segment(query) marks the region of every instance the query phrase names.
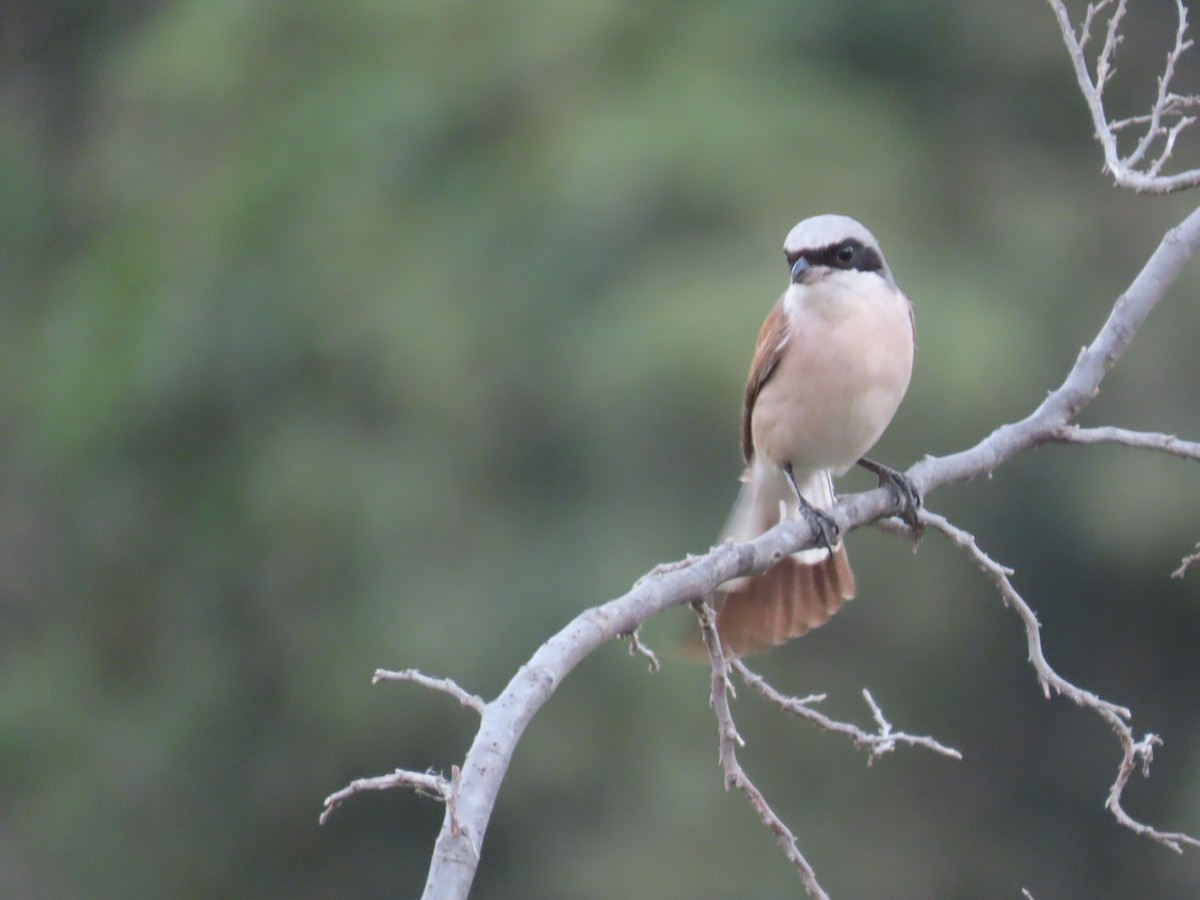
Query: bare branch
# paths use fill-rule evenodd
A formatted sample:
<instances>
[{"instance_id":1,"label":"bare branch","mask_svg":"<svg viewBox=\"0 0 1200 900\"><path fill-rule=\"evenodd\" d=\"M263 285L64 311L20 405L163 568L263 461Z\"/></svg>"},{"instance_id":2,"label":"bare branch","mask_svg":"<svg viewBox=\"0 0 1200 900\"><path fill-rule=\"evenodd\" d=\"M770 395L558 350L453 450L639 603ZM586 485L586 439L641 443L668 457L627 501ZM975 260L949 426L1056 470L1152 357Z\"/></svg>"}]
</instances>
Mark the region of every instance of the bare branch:
<instances>
[{"instance_id":1,"label":"bare branch","mask_svg":"<svg viewBox=\"0 0 1200 900\"><path fill-rule=\"evenodd\" d=\"M896 748L898 744L921 746L960 761L961 753L929 737L909 735L903 732L894 732L868 690L863 690L864 697L880 730L874 733L867 732L855 725L834 720L811 708L812 704L824 701L825 695L821 694L800 698L788 697L777 691L760 676L748 669L741 660L733 662L732 667L747 684L766 700L786 712L811 722L827 731L848 736L857 748L868 750L868 764Z\"/></svg>"},{"instance_id":2,"label":"bare branch","mask_svg":"<svg viewBox=\"0 0 1200 900\"><path fill-rule=\"evenodd\" d=\"M1127 5L1126 0L1119 0L1115 10L1109 19L1104 43L1096 63L1095 89L1098 96L1102 94L1109 77L1113 74L1112 61L1118 46L1123 40L1119 30L1121 22L1127 12Z\"/></svg>"},{"instance_id":3,"label":"bare branch","mask_svg":"<svg viewBox=\"0 0 1200 900\"><path fill-rule=\"evenodd\" d=\"M1199 207L1177 226L1169 230L1128 288L1116 301L1106 321L1090 345L1083 349L1061 385L1049 394L1031 414L1020 421L1000 426L971 449L943 457L927 457L906 473L926 495L937 487L987 475L1020 452L1055 439L1055 435L1075 418L1094 399L1107 372L1122 357L1141 325L1200 246L1200 211ZM845 498L835 509L835 513L846 509L851 515L843 527L857 521L855 514L859 500L871 495L863 494Z\"/></svg>"},{"instance_id":4,"label":"bare branch","mask_svg":"<svg viewBox=\"0 0 1200 900\"><path fill-rule=\"evenodd\" d=\"M968 554L996 585L1007 606L1015 610L1025 626L1029 659L1048 700L1054 692L1064 696L1082 708L1092 710L1108 723L1119 739L1123 754L1117 777L1111 788L1105 805L1121 825L1180 853L1184 845L1200 847L1200 840L1179 832L1163 832L1131 818L1122 807L1122 794L1132 772L1140 763L1144 775L1148 776L1154 746L1162 744L1157 735L1147 734L1138 742L1126 722L1131 716L1130 710L1105 700L1090 692L1078 687L1061 676L1047 663L1043 653L1040 636L1040 625L1035 614L1013 587L1009 578L1013 571L997 563L980 548L972 535L952 524L941 516L923 508L919 514L926 523L942 533Z\"/></svg>"},{"instance_id":5,"label":"bare branch","mask_svg":"<svg viewBox=\"0 0 1200 900\"><path fill-rule=\"evenodd\" d=\"M1152 118L1149 114L1126 117L1122 119L1114 120L1109 123L1109 127L1114 133L1134 126L1148 124Z\"/></svg>"},{"instance_id":6,"label":"bare branch","mask_svg":"<svg viewBox=\"0 0 1200 900\"><path fill-rule=\"evenodd\" d=\"M1166 57L1149 113L1118 119L1109 116L1104 103L1104 93L1115 74L1114 58L1122 39L1121 31L1127 10L1127 0L1104 0L1088 4L1079 30L1073 28L1064 0L1047 0L1054 13L1075 72L1078 85L1092 117L1094 131L1103 151L1106 169L1119 186L1147 193L1171 193L1200 185L1200 169L1194 169L1167 176L1161 175L1162 167L1172 158L1179 136L1196 121L1185 112L1200 106L1200 96L1174 93L1172 85L1180 59L1193 45L1187 36L1188 16L1183 0L1176 0L1177 26L1174 42ZM1089 66L1086 51L1096 20L1107 15L1104 41L1095 57L1094 68ZM1131 152L1122 156L1117 134L1134 126L1144 127L1144 131ZM1156 145L1159 149L1151 159L1151 151Z\"/></svg>"},{"instance_id":7,"label":"bare branch","mask_svg":"<svg viewBox=\"0 0 1200 900\"><path fill-rule=\"evenodd\" d=\"M447 802L453 795L454 789L451 782L439 775L428 772L416 772L397 768L392 774L356 779L346 787L328 796L324 802L324 808L319 818L319 823L324 825L335 808L354 795L368 791L378 791L406 787L413 789L418 794Z\"/></svg>"},{"instance_id":8,"label":"bare branch","mask_svg":"<svg viewBox=\"0 0 1200 900\"><path fill-rule=\"evenodd\" d=\"M1187 9L1182 0L1176 0L1177 10L1177 27L1174 45L1167 55L1163 71L1158 80L1158 89L1156 98L1150 114L1151 118L1150 125L1135 149L1126 159L1126 164L1132 167L1140 164L1153 142L1164 134L1163 119L1179 112L1179 106L1171 101L1173 96L1170 87L1178 61L1184 52L1192 46L1192 42L1186 38L1187 24ZM1164 151L1156 165L1151 167L1150 175L1156 175L1157 171L1170 155L1169 149ZM1195 102L1195 98L1190 98L1190 102Z\"/></svg>"},{"instance_id":9,"label":"bare branch","mask_svg":"<svg viewBox=\"0 0 1200 900\"><path fill-rule=\"evenodd\" d=\"M1195 552L1184 557L1179 567L1170 574L1172 578L1180 579L1184 577L1189 570L1200 562L1200 543L1196 544Z\"/></svg>"},{"instance_id":10,"label":"bare branch","mask_svg":"<svg viewBox=\"0 0 1200 900\"><path fill-rule=\"evenodd\" d=\"M692 604L699 615L704 643L708 651L712 672L710 703L717 718L719 734L719 757L725 776L725 790L735 787L744 793L762 822L775 834L787 857L799 873L808 895L819 900L828 900L828 895L818 883L814 870L803 855L792 832L772 809L761 792L747 776L737 760L736 748L746 745L736 729L728 701L732 688L729 676L729 662L725 658L717 632L712 607L705 601Z\"/></svg>"},{"instance_id":11,"label":"bare branch","mask_svg":"<svg viewBox=\"0 0 1200 900\"><path fill-rule=\"evenodd\" d=\"M891 726L869 692L864 689L864 696L880 730L872 735L851 724L836 721L812 709L809 705L825 700L825 695L812 695L802 698L787 697L776 690L739 660L727 660L722 649L712 608L706 601L695 601L693 605L700 620L703 641L709 656L712 673L710 703L717 718L719 735L719 756L725 775L726 790L735 787L745 794L762 821L774 834L800 875L809 895L818 898L828 897L817 881L813 870L799 849L795 836L772 809L761 792L748 777L738 761L736 751L746 743L737 730L728 702L729 696L736 696L729 675L731 669L738 672L743 681L767 700L787 712L813 722L826 730L850 736L856 746L869 749L869 763L903 743L923 746L956 759L961 759L961 753L930 738L893 732Z\"/></svg>"},{"instance_id":12,"label":"bare branch","mask_svg":"<svg viewBox=\"0 0 1200 900\"><path fill-rule=\"evenodd\" d=\"M1098 427L1086 428L1075 425L1068 425L1059 429L1052 435L1051 439L1058 442L1087 445L1106 444L1117 444L1133 448L1156 450L1187 459L1200 461L1200 443L1181 440L1172 435L1134 431L1113 427Z\"/></svg>"},{"instance_id":13,"label":"bare branch","mask_svg":"<svg viewBox=\"0 0 1200 900\"><path fill-rule=\"evenodd\" d=\"M1085 13L1085 18L1078 31L1077 41L1080 51L1084 49L1089 41L1091 36L1091 30L1095 16L1099 13L1104 11L1115 0L1099 0L1101 2L1089 3Z\"/></svg>"},{"instance_id":14,"label":"bare branch","mask_svg":"<svg viewBox=\"0 0 1200 900\"><path fill-rule=\"evenodd\" d=\"M382 681L400 681L414 683L435 691L447 694L455 699L464 707L483 715L486 705L482 698L466 691L450 678L434 678L425 675L414 668L398 671L377 669L371 683L376 684Z\"/></svg>"},{"instance_id":15,"label":"bare branch","mask_svg":"<svg viewBox=\"0 0 1200 900\"><path fill-rule=\"evenodd\" d=\"M1159 155L1148 169L1148 174L1154 177L1158 176L1164 164L1169 160L1173 153L1177 138L1188 127L1195 123L1196 118L1191 116L1183 116L1167 132L1163 148Z\"/></svg>"},{"instance_id":16,"label":"bare branch","mask_svg":"<svg viewBox=\"0 0 1200 900\"><path fill-rule=\"evenodd\" d=\"M457 816L454 810L459 768L453 765L451 782L431 772L417 772L399 769L388 775L357 779L344 788L328 796L318 821L324 825L334 809L345 800L364 791L387 790L402 787L413 788L419 795L435 797L445 802L457 829ZM471 709L482 716L487 706L481 698L466 691L450 678L435 679L410 668L400 671L376 669L372 681L373 685L383 681L411 682L434 691L447 694L455 699L465 708Z\"/></svg>"},{"instance_id":17,"label":"bare branch","mask_svg":"<svg viewBox=\"0 0 1200 900\"><path fill-rule=\"evenodd\" d=\"M1012 586L1010 576L1014 574L1013 570L996 562L979 547L972 535L954 525L943 517L927 509L922 509L918 514L925 523L939 531L967 553L994 583L1006 605L1015 610L1025 626L1029 660L1035 671L1047 700L1055 693L1064 695L1081 707L1093 709L1110 721L1121 722L1132 715L1129 710L1103 700L1097 696L1076 686L1059 675L1045 659L1040 638L1040 625L1034 612Z\"/></svg>"}]
</instances>

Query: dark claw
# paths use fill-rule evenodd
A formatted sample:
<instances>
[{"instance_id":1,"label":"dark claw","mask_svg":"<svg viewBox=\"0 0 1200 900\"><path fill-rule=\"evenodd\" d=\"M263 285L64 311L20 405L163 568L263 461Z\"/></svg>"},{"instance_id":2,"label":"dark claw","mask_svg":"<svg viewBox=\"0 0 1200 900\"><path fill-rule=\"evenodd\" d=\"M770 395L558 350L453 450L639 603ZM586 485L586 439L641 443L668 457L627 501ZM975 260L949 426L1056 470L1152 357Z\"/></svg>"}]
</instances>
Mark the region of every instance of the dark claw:
<instances>
[{"instance_id":1,"label":"dark claw","mask_svg":"<svg viewBox=\"0 0 1200 900\"><path fill-rule=\"evenodd\" d=\"M796 482L790 463L784 465L784 471L798 501L798 507L815 531L820 541L831 552L840 539L840 530L836 522L825 512L814 507L801 493Z\"/></svg>"},{"instance_id":2,"label":"dark claw","mask_svg":"<svg viewBox=\"0 0 1200 900\"><path fill-rule=\"evenodd\" d=\"M864 457L858 460L858 465L877 476L879 487L888 487L902 507L900 517L912 528L919 528L917 513L922 505L922 498L915 484L905 475L889 467Z\"/></svg>"},{"instance_id":3,"label":"dark claw","mask_svg":"<svg viewBox=\"0 0 1200 900\"><path fill-rule=\"evenodd\" d=\"M814 507L801 497L800 508L812 527L817 533L821 543L831 552L840 539L840 530L834 520L827 513Z\"/></svg>"}]
</instances>

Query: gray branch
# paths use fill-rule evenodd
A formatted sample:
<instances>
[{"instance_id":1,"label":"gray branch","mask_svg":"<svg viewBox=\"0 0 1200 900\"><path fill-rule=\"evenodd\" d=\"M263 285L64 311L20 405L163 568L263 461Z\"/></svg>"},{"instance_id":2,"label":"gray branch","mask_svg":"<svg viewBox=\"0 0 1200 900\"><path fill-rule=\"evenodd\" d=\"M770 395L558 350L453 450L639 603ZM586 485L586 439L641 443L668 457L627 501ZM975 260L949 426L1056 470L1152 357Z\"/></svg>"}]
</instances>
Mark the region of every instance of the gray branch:
<instances>
[{"instance_id":1,"label":"gray branch","mask_svg":"<svg viewBox=\"0 0 1200 900\"><path fill-rule=\"evenodd\" d=\"M1179 60L1194 44L1188 37L1188 12L1183 0L1176 0L1177 27L1173 44L1167 53L1155 95L1146 114L1114 120L1106 110L1104 94L1116 72L1115 56L1122 39L1121 30L1127 10L1127 0L1098 0L1089 4L1078 30L1072 23L1064 0L1047 0L1054 13L1071 60L1079 87L1092 117L1094 131L1103 151L1106 169L1118 185L1143 193L1167 194L1200 185L1200 168L1169 175L1161 174L1163 167L1170 161L1179 136L1196 121L1188 112L1200 108L1200 96L1174 93L1172 86ZM1105 17L1104 37L1093 64L1089 64L1087 50L1096 20ZM1143 133L1129 153L1122 155L1118 133L1142 127Z\"/></svg>"},{"instance_id":2,"label":"gray branch","mask_svg":"<svg viewBox=\"0 0 1200 900\"><path fill-rule=\"evenodd\" d=\"M1182 579L1190 569L1200 564L1200 543L1197 543L1195 551L1183 558L1179 567L1171 573L1171 578Z\"/></svg>"},{"instance_id":3,"label":"gray branch","mask_svg":"<svg viewBox=\"0 0 1200 900\"><path fill-rule=\"evenodd\" d=\"M1200 461L1200 442L1195 442L1182 440L1173 435L1135 431L1113 427L1099 427L1085 428L1075 425L1063 426L1051 439L1058 442L1088 445L1103 444L1116 444L1139 449L1150 449L1187 459Z\"/></svg>"},{"instance_id":4,"label":"gray branch","mask_svg":"<svg viewBox=\"0 0 1200 900\"><path fill-rule=\"evenodd\" d=\"M396 768L394 772L385 775L356 779L346 787L330 795L325 799L324 808L319 818L319 824L325 824L334 809L347 799L361 793L368 791L390 790L403 787L409 788L422 795L442 800L451 808L454 789L452 782L431 772L418 772Z\"/></svg>"},{"instance_id":5,"label":"gray branch","mask_svg":"<svg viewBox=\"0 0 1200 900\"><path fill-rule=\"evenodd\" d=\"M1078 687L1061 676L1051 667L1044 656L1040 634L1040 625L1035 614L1011 583L1012 570L999 564L980 548L972 535L952 524L943 517L923 509L919 515L923 523L942 533L968 554L995 584L1006 604L1016 612L1025 626L1029 660L1048 700L1053 693L1063 695L1082 708L1092 710L1108 723L1116 734L1121 745L1123 756L1105 805L1123 826L1181 853L1184 845L1200 848L1200 840L1179 832L1163 832L1131 818L1122 807L1122 794L1131 775L1140 765L1144 775L1148 776L1154 747L1162 743L1156 734L1148 734L1138 741L1126 721L1132 717L1129 710L1104 700L1093 693Z\"/></svg>"},{"instance_id":6,"label":"gray branch","mask_svg":"<svg viewBox=\"0 0 1200 900\"><path fill-rule=\"evenodd\" d=\"M414 683L431 690L446 694L456 700L465 708L470 709L481 715L485 712L486 702L480 697L468 692L450 678L434 678L427 676L415 669L396 671L377 669L371 683L376 684L382 681L397 681Z\"/></svg>"},{"instance_id":7,"label":"gray branch","mask_svg":"<svg viewBox=\"0 0 1200 900\"><path fill-rule=\"evenodd\" d=\"M732 663L732 667L744 681L766 700L789 714L802 718L829 732L845 735L859 748L868 750L868 764L903 744L922 747L956 760L963 759L960 752L929 737L911 735L904 732L895 732L869 691L863 688L863 696L875 720L878 731L868 732L852 724L833 720L811 706L826 699L823 693L802 698L786 697L739 660Z\"/></svg>"}]
</instances>

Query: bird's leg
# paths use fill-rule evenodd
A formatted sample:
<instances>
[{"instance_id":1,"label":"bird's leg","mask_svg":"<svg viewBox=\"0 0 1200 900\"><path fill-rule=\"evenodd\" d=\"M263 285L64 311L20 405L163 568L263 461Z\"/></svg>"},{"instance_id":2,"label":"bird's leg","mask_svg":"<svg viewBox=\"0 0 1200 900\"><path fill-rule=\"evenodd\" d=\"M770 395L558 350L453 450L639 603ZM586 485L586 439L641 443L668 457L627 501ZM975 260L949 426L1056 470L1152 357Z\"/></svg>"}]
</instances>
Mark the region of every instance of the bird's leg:
<instances>
[{"instance_id":1,"label":"bird's leg","mask_svg":"<svg viewBox=\"0 0 1200 900\"><path fill-rule=\"evenodd\" d=\"M799 509L816 532L820 543L832 552L839 539L840 530L836 522L825 512L813 506L801 493L794 476L791 463L787 461L782 468L796 496Z\"/></svg>"},{"instance_id":2,"label":"bird's leg","mask_svg":"<svg viewBox=\"0 0 1200 900\"><path fill-rule=\"evenodd\" d=\"M877 476L879 487L887 487L902 506L900 516L910 527L918 528L917 514L922 504L922 498L915 484L905 475L887 466L864 457L856 461L858 465Z\"/></svg>"}]
</instances>

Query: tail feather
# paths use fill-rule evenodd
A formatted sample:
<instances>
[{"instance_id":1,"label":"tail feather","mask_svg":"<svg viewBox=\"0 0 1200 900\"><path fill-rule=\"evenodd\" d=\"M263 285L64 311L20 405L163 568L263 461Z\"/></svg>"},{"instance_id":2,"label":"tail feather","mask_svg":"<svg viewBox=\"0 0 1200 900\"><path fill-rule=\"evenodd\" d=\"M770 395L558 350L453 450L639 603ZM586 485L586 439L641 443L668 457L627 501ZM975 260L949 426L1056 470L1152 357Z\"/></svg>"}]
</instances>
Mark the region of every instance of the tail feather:
<instances>
[{"instance_id":1,"label":"tail feather","mask_svg":"<svg viewBox=\"0 0 1200 900\"><path fill-rule=\"evenodd\" d=\"M763 651L792 639L826 623L855 592L855 580L843 547L839 545L825 560L810 565L788 556L763 574L743 580L737 588L724 592L717 616L717 628L727 652L736 657Z\"/></svg>"},{"instance_id":2,"label":"tail feather","mask_svg":"<svg viewBox=\"0 0 1200 900\"><path fill-rule=\"evenodd\" d=\"M718 597L717 627L726 650L734 657L764 651L823 625L855 592L855 579L841 542L831 550L823 547L810 548L786 557L762 575L736 579L726 584ZM741 496L725 529L726 536L738 541L751 540L778 522L781 501L788 515L798 514L794 497L778 469L754 464L747 473ZM827 508L835 502L829 472L816 471L800 482L801 492L814 507Z\"/></svg>"}]
</instances>

